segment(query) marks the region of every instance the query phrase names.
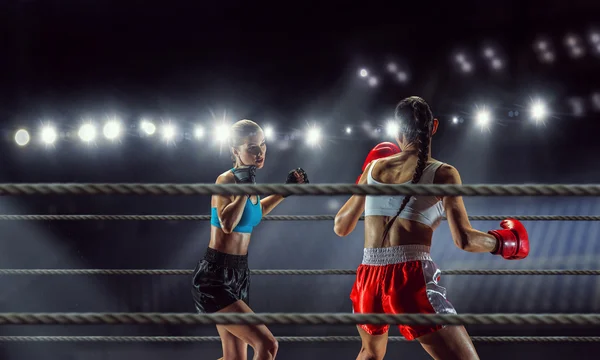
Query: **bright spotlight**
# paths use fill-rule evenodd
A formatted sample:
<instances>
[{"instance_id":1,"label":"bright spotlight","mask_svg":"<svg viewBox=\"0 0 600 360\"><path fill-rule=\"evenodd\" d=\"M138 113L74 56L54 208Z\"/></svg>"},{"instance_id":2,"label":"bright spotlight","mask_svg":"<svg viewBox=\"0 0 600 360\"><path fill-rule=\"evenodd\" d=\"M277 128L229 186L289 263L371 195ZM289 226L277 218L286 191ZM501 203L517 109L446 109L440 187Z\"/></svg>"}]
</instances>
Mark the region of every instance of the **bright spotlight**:
<instances>
[{"instance_id":1,"label":"bright spotlight","mask_svg":"<svg viewBox=\"0 0 600 360\"><path fill-rule=\"evenodd\" d=\"M348 134L351 134L352 132L352 128L350 127L346 127L345 131L347 135Z\"/></svg>"},{"instance_id":2,"label":"bright spotlight","mask_svg":"<svg viewBox=\"0 0 600 360\"><path fill-rule=\"evenodd\" d=\"M165 141L173 141L175 137L176 133L176 130L174 125L170 124L167 124L163 126L162 131L162 136Z\"/></svg>"},{"instance_id":3,"label":"bright spotlight","mask_svg":"<svg viewBox=\"0 0 600 360\"><path fill-rule=\"evenodd\" d=\"M537 122L543 121L547 114L547 112L545 104L540 101L537 101L532 104L531 109L531 118Z\"/></svg>"},{"instance_id":4,"label":"bright spotlight","mask_svg":"<svg viewBox=\"0 0 600 360\"><path fill-rule=\"evenodd\" d=\"M497 70L501 69L503 65L502 61L500 59L496 58L492 60L492 67Z\"/></svg>"},{"instance_id":5,"label":"bright spotlight","mask_svg":"<svg viewBox=\"0 0 600 360\"><path fill-rule=\"evenodd\" d=\"M140 126L142 130L145 134L149 136L153 135L156 131L156 127L152 122L145 120L143 120Z\"/></svg>"},{"instance_id":6,"label":"bright spotlight","mask_svg":"<svg viewBox=\"0 0 600 360\"><path fill-rule=\"evenodd\" d=\"M46 126L42 128L41 133L41 138L42 142L48 145L52 144L56 141L57 137L57 133L55 129L54 128L49 126Z\"/></svg>"},{"instance_id":7,"label":"bright spotlight","mask_svg":"<svg viewBox=\"0 0 600 360\"><path fill-rule=\"evenodd\" d=\"M121 133L121 125L118 121L114 120L111 120L106 123L103 128L103 133L106 138L110 140L114 140L114 139L118 138Z\"/></svg>"},{"instance_id":8,"label":"bright spotlight","mask_svg":"<svg viewBox=\"0 0 600 360\"><path fill-rule=\"evenodd\" d=\"M595 110L600 110L600 93L593 93L591 97L592 103Z\"/></svg>"},{"instance_id":9,"label":"bright spotlight","mask_svg":"<svg viewBox=\"0 0 600 360\"><path fill-rule=\"evenodd\" d=\"M494 57L495 53L493 49L494 48L488 47L484 49L484 55L485 57L490 58Z\"/></svg>"},{"instance_id":10,"label":"bright spotlight","mask_svg":"<svg viewBox=\"0 0 600 360\"><path fill-rule=\"evenodd\" d=\"M315 146L319 144L321 138L321 134L320 129L315 127L311 127L307 132L307 136L306 139L307 143L311 146Z\"/></svg>"},{"instance_id":11,"label":"bright spotlight","mask_svg":"<svg viewBox=\"0 0 600 360\"><path fill-rule=\"evenodd\" d=\"M458 116L457 118L456 116L452 118L452 123L454 124L458 124L459 121Z\"/></svg>"},{"instance_id":12,"label":"bright spotlight","mask_svg":"<svg viewBox=\"0 0 600 360\"><path fill-rule=\"evenodd\" d=\"M568 102L571 109L572 115L576 117L580 117L584 115L586 111L585 106L584 100L578 97L573 97L568 99Z\"/></svg>"},{"instance_id":13,"label":"bright spotlight","mask_svg":"<svg viewBox=\"0 0 600 360\"><path fill-rule=\"evenodd\" d=\"M365 77L369 76L368 75L368 73L366 69L361 69L359 72L359 76L364 78Z\"/></svg>"},{"instance_id":14,"label":"bright spotlight","mask_svg":"<svg viewBox=\"0 0 600 360\"><path fill-rule=\"evenodd\" d=\"M265 126L264 132L265 138L269 139L270 138L274 136L274 129L272 127L268 126L266 128Z\"/></svg>"},{"instance_id":15,"label":"bright spotlight","mask_svg":"<svg viewBox=\"0 0 600 360\"><path fill-rule=\"evenodd\" d=\"M201 138L204 136L204 129L200 126L196 126L194 130L194 136L196 139L200 139Z\"/></svg>"},{"instance_id":16,"label":"bright spotlight","mask_svg":"<svg viewBox=\"0 0 600 360\"><path fill-rule=\"evenodd\" d=\"M578 58L584 55L584 50L582 47L578 46L573 46L571 49L571 55L576 58Z\"/></svg>"},{"instance_id":17,"label":"bright spotlight","mask_svg":"<svg viewBox=\"0 0 600 360\"><path fill-rule=\"evenodd\" d=\"M30 136L28 132L27 131L23 129L19 129L15 134L15 135L14 139L18 146L24 146L28 144L30 140Z\"/></svg>"},{"instance_id":18,"label":"bright spotlight","mask_svg":"<svg viewBox=\"0 0 600 360\"><path fill-rule=\"evenodd\" d=\"M398 123L395 121L388 121L388 122L386 125L386 132L387 136L395 138L398 134L400 129Z\"/></svg>"},{"instance_id":19,"label":"bright spotlight","mask_svg":"<svg viewBox=\"0 0 600 360\"><path fill-rule=\"evenodd\" d=\"M491 116L488 110L480 110L476 115L476 120L479 125L483 128L489 126L489 125L491 121Z\"/></svg>"},{"instance_id":20,"label":"bright spotlight","mask_svg":"<svg viewBox=\"0 0 600 360\"><path fill-rule=\"evenodd\" d=\"M94 140L96 136L96 130L93 124L85 124L80 127L80 128L78 132L78 135L82 141L86 142L90 142Z\"/></svg>"},{"instance_id":21,"label":"bright spotlight","mask_svg":"<svg viewBox=\"0 0 600 360\"><path fill-rule=\"evenodd\" d=\"M570 46L572 47L577 45L578 43L578 39L576 36L572 35L568 35L565 39L565 43Z\"/></svg>"},{"instance_id":22,"label":"bright spotlight","mask_svg":"<svg viewBox=\"0 0 600 360\"><path fill-rule=\"evenodd\" d=\"M554 61L555 57L553 52L547 51L542 54L542 61L547 62L549 63Z\"/></svg>"},{"instance_id":23,"label":"bright spotlight","mask_svg":"<svg viewBox=\"0 0 600 360\"><path fill-rule=\"evenodd\" d=\"M230 135L230 127L226 124L220 124L215 127L214 134L214 138L218 141L222 143L228 140Z\"/></svg>"},{"instance_id":24,"label":"bright spotlight","mask_svg":"<svg viewBox=\"0 0 600 360\"><path fill-rule=\"evenodd\" d=\"M542 51L546 51L548 49L548 45L547 41L541 40L537 42L536 46L538 50Z\"/></svg>"}]
</instances>

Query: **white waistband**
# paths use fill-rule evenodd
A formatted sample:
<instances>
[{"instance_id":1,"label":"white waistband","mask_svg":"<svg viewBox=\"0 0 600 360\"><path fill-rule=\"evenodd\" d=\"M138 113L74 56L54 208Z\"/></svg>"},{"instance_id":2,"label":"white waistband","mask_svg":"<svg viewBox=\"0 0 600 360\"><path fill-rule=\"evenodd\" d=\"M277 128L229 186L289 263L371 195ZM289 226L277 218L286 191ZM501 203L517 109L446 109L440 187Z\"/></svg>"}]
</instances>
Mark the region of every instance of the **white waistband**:
<instances>
[{"instance_id":1,"label":"white waistband","mask_svg":"<svg viewBox=\"0 0 600 360\"><path fill-rule=\"evenodd\" d=\"M364 248L362 264L365 265L388 265L412 261L432 261L430 254L430 247L423 245L402 245L398 246L381 248Z\"/></svg>"}]
</instances>

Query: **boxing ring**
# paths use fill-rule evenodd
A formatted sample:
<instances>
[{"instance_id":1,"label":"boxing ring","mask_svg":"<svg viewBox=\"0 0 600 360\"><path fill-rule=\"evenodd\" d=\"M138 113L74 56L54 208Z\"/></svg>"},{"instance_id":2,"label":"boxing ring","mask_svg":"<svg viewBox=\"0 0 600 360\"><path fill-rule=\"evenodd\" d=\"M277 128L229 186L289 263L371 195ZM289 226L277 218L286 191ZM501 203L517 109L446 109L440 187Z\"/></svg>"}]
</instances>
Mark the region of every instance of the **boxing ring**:
<instances>
[{"instance_id":1,"label":"boxing ring","mask_svg":"<svg viewBox=\"0 0 600 360\"><path fill-rule=\"evenodd\" d=\"M207 314L185 313L0 313L0 325L186 325L190 326L224 324L307 325L333 325L378 324L516 326L556 327L567 326L600 327L600 313L572 314L400 314L302 313L265 313L247 314L225 313ZM9 196L52 195L159 195L182 196L209 195L268 195L273 194L303 196L365 195L488 196L600 196L600 185L356 185L350 184L248 185L184 184L0 184L0 195ZM114 342L123 343L146 342L212 342L221 340L215 336L0 336L0 342ZM50 276L73 275L139 276L192 276L193 269L0 269L0 276L46 275ZM1 221L209 221L210 215L0 215ZM600 270L537 270L533 269L473 270L453 269L442 271L442 275L527 276L600 276ZM472 336L473 342L504 343L555 343L576 342L583 343L600 342L600 336ZM600 216L516 215L486 215L482 216L469 216L470 220L501 220L509 217L529 221L600 221ZM251 275L302 275L306 276L327 275L354 275L356 270L337 269L295 270L251 270ZM282 342L360 342L359 336L282 336L276 338ZM292 216L288 215L270 215L263 219L269 221L332 221L335 216L325 215ZM393 342L405 342L405 338L392 336L388 339ZM536 246L535 234L531 234L532 245Z\"/></svg>"}]
</instances>

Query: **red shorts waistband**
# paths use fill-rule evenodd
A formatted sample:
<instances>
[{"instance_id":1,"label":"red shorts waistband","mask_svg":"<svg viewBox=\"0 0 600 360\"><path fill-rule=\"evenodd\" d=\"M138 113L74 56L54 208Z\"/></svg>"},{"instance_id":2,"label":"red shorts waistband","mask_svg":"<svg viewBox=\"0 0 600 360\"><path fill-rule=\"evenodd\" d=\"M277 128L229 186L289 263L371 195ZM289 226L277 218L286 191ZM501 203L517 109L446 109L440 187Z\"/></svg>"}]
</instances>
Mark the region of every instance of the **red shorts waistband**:
<instances>
[{"instance_id":1,"label":"red shorts waistband","mask_svg":"<svg viewBox=\"0 0 600 360\"><path fill-rule=\"evenodd\" d=\"M432 261L430 254L430 247L425 245L402 245L398 246L381 248L364 248L362 264L365 265L370 265L381 266L402 263L410 261Z\"/></svg>"}]
</instances>

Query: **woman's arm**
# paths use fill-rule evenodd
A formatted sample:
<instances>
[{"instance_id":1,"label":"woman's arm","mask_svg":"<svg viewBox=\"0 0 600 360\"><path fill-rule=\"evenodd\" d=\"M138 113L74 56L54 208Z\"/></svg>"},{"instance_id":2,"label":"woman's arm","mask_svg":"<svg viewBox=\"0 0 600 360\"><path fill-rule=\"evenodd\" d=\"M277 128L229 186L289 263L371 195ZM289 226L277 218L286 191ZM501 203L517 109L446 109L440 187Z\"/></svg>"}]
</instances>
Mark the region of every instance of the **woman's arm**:
<instances>
[{"instance_id":1,"label":"woman's arm","mask_svg":"<svg viewBox=\"0 0 600 360\"><path fill-rule=\"evenodd\" d=\"M443 204L454 243L459 248L468 252L494 252L498 245L498 240L493 235L476 230L471 226L463 200L461 196L445 196L443 199ZM444 164L437 170L434 182L438 184L446 184L461 185L462 183L459 173L454 167Z\"/></svg>"},{"instance_id":2,"label":"woman's arm","mask_svg":"<svg viewBox=\"0 0 600 360\"><path fill-rule=\"evenodd\" d=\"M268 214L280 203L285 199L282 195L271 195L261 199L260 203L261 203L263 217L264 216Z\"/></svg>"},{"instance_id":3,"label":"woman's arm","mask_svg":"<svg viewBox=\"0 0 600 360\"><path fill-rule=\"evenodd\" d=\"M336 215L334 222L334 232L341 237L349 235L355 228L364 210L365 200L365 196L359 195L353 195L342 207ZM371 165L370 163L365 169L358 183L359 184L366 184L367 182L365 175Z\"/></svg>"},{"instance_id":4,"label":"woman's arm","mask_svg":"<svg viewBox=\"0 0 600 360\"><path fill-rule=\"evenodd\" d=\"M232 202L232 197L221 195L214 195L218 216L222 231L227 234L230 234L239 222L243 214L247 198L247 195L234 196ZM232 184L236 182L232 173L228 172L221 175L217 178L216 184Z\"/></svg>"}]
</instances>

